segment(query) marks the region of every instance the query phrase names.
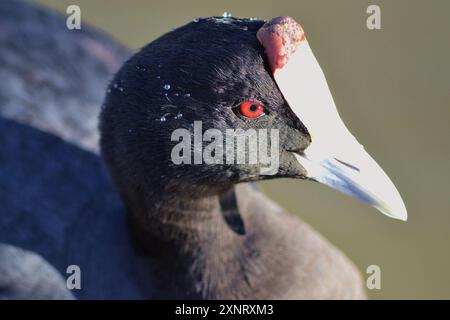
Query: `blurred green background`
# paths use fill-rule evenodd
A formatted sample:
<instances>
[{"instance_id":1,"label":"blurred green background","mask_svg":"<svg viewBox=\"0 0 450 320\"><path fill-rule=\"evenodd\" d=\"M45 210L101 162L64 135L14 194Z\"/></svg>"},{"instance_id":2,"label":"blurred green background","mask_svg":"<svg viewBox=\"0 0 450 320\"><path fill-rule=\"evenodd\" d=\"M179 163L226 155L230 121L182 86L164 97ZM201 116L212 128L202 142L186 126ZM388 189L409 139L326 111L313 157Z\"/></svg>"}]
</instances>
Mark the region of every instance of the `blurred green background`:
<instances>
[{"instance_id":1,"label":"blurred green background","mask_svg":"<svg viewBox=\"0 0 450 320\"><path fill-rule=\"evenodd\" d=\"M381 290L369 290L370 297L375 299L424 298L450 299L450 62L450 1L409 1L315 0L277 1L269 0L247 1L114 1L38 0L65 13L68 4L78 4L81 8L82 22L88 22L111 34L122 43L132 48L139 48L172 28L182 25L197 17L220 15L226 10L236 16L267 19L280 15L290 15L300 22L306 31L309 42L326 75L340 113L349 128L394 181L404 198L409 214L407 223L390 219L380 214L374 209L316 183L285 179L260 183L266 193L291 212L299 215L349 256L365 275L367 266L374 264L381 266ZM381 6L382 30L367 30L366 25L366 9L371 3Z\"/></svg>"}]
</instances>

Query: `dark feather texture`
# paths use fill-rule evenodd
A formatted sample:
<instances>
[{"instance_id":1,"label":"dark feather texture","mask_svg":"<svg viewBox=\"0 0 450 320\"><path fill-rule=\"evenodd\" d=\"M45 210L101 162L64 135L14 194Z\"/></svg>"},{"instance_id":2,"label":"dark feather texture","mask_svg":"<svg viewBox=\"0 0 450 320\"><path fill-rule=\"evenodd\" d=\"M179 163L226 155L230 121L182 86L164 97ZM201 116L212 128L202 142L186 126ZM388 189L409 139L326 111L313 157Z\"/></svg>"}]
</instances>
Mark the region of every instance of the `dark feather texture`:
<instances>
[{"instance_id":1,"label":"dark feather texture","mask_svg":"<svg viewBox=\"0 0 450 320\"><path fill-rule=\"evenodd\" d=\"M286 212L246 182L275 177L305 177L289 150L308 147L309 137L304 125L292 114L268 71L264 53L255 36L263 21L228 18L205 18L172 31L148 45L126 62L109 85L100 123L102 154L115 184L115 189L97 153L95 124L108 79L129 53L103 35L86 27L80 32L70 33L61 26L65 21L57 15L25 3L2 1L0 5L0 73L7 83L0 87L0 149L0 242L12 245L14 250L28 250L18 259L26 259L28 251L43 269L24 268L21 273L59 272L49 284L60 288L67 265L78 264L82 271L81 289L72 292L76 298L208 298L212 299L265 298L364 298L359 272L347 258L308 226ZM175 165L170 161L171 133L176 128L190 128L195 120L203 121L203 128L276 128L280 130L280 170L276 176L260 176L258 165ZM269 109L266 116L252 122L236 115L234 109L242 100L259 100ZM14 277L11 263L0 256L0 283L8 283L9 288L28 288L26 277L16 283L7 282ZM49 297L44 291L36 291L34 298ZM14 297L14 289L4 297Z\"/></svg>"}]
</instances>

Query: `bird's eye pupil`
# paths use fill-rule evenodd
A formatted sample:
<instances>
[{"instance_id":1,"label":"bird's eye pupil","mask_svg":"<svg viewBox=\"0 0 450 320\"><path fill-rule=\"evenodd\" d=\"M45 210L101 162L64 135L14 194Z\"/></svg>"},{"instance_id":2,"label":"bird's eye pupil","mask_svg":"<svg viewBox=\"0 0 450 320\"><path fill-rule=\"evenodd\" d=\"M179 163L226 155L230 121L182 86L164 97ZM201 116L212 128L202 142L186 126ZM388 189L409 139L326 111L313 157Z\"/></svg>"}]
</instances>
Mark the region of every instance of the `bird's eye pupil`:
<instances>
[{"instance_id":1,"label":"bird's eye pupil","mask_svg":"<svg viewBox=\"0 0 450 320\"><path fill-rule=\"evenodd\" d=\"M259 117L265 114L265 109L263 105L261 103L252 101L245 101L241 103L241 105L237 109L239 114L247 118L254 119Z\"/></svg>"},{"instance_id":2,"label":"bird's eye pupil","mask_svg":"<svg viewBox=\"0 0 450 320\"><path fill-rule=\"evenodd\" d=\"M258 106L254 104L252 104L249 109L251 110L249 111L255 112L258 108Z\"/></svg>"}]
</instances>

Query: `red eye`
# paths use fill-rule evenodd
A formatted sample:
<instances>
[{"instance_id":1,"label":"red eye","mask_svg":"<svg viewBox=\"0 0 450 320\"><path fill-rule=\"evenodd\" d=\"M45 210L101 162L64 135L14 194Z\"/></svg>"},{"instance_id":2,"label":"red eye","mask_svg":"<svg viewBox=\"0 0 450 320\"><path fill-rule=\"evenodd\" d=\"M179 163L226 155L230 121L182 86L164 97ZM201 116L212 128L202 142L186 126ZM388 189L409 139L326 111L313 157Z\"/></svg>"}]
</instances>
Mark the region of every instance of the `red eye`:
<instances>
[{"instance_id":1,"label":"red eye","mask_svg":"<svg viewBox=\"0 0 450 320\"><path fill-rule=\"evenodd\" d=\"M265 108L264 110L264 106L261 103L257 102L249 101L245 101L240 105L239 110L242 115L248 118L254 119L259 117L264 114Z\"/></svg>"}]
</instances>

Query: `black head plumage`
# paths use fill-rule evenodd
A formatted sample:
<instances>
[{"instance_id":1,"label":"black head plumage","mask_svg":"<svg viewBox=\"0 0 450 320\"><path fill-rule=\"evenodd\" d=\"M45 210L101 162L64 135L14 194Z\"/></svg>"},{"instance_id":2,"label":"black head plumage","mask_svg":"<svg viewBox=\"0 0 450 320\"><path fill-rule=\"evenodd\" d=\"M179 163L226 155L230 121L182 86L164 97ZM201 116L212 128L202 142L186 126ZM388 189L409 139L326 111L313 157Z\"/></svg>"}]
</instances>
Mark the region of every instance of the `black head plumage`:
<instances>
[{"instance_id":1,"label":"black head plumage","mask_svg":"<svg viewBox=\"0 0 450 320\"><path fill-rule=\"evenodd\" d=\"M309 137L305 127L289 109L270 72L264 52L256 37L256 33L264 22L259 20L211 17L200 19L167 33L146 46L125 63L110 85L101 116L101 146L103 155L121 189L133 187L142 190L158 187L165 188L173 184L190 189L213 191L234 183L283 176L303 177L302 169L289 151L295 151L308 145ZM226 129L279 129L279 170L273 175L260 175L261 164L224 164L175 165L171 159L171 152L178 141L172 141L171 136L175 129L184 128L192 132L196 121L202 121L202 132L212 128L217 129L225 134ZM244 101L257 101L265 106L265 115L256 119L248 119L239 115L235 109Z\"/></svg>"}]
</instances>

